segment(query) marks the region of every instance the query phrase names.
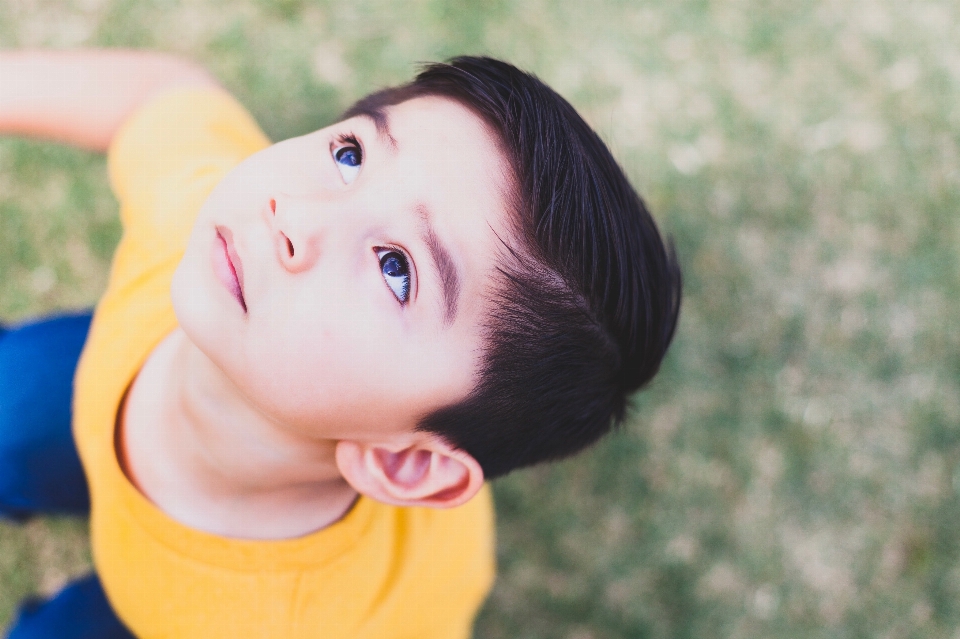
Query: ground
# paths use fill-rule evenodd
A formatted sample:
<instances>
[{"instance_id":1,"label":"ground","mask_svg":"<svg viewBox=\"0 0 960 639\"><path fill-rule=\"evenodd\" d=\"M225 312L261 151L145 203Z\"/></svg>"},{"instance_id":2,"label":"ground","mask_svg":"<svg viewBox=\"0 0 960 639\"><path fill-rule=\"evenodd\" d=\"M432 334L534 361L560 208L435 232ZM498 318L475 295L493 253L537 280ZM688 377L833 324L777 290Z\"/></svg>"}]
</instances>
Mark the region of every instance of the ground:
<instances>
[{"instance_id":1,"label":"ground","mask_svg":"<svg viewBox=\"0 0 960 639\"><path fill-rule=\"evenodd\" d=\"M570 99L612 147L663 228L674 237L687 288L677 338L657 380L636 398L633 416L618 433L575 460L516 473L494 484L498 512L500 578L476 625L477 639L511 638L960 637L960 290L960 7L953 1L858 0L489 1L125 0L4 0L0 5L0 47L138 46L182 53L202 61L249 106L276 140L330 123L355 97L410 77L417 63L469 52L496 55L533 71ZM0 320L10 323L58 309L90 306L102 291L119 228L101 157L54 146L0 139ZM0 628L21 596L52 591L89 566L85 521L38 520L22 527L0 524Z\"/></svg>"}]
</instances>

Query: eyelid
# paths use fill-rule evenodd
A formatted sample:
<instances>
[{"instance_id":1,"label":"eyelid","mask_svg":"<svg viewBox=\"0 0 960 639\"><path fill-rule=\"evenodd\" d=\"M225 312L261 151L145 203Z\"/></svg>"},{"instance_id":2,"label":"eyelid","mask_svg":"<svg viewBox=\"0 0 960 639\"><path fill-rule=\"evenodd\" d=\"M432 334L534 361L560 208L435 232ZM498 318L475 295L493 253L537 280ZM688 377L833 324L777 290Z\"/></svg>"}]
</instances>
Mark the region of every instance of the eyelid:
<instances>
[{"instance_id":1,"label":"eyelid","mask_svg":"<svg viewBox=\"0 0 960 639\"><path fill-rule=\"evenodd\" d=\"M330 148L331 152L345 146L355 146L360 148L362 154L364 151L364 146L357 135L351 131L347 130L336 134L330 143Z\"/></svg>"}]
</instances>

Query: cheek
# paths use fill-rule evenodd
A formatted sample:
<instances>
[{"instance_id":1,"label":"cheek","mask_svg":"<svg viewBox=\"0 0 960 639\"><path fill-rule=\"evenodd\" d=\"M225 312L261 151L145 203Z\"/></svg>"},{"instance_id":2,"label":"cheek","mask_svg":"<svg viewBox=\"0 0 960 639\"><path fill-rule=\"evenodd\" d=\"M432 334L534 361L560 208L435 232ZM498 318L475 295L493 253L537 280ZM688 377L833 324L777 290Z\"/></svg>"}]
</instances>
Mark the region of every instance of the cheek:
<instances>
[{"instance_id":1,"label":"cheek","mask_svg":"<svg viewBox=\"0 0 960 639\"><path fill-rule=\"evenodd\" d=\"M291 335L274 333L264 337L253 336L242 361L232 375L245 395L266 414L281 422L299 426L310 424L318 418L318 408L321 404L321 384L318 373L323 357L317 340L300 338L294 341Z\"/></svg>"},{"instance_id":2,"label":"cheek","mask_svg":"<svg viewBox=\"0 0 960 639\"><path fill-rule=\"evenodd\" d=\"M393 368L388 362L397 354L386 352L382 339L384 328L364 320L364 316L346 314L343 307L328 305L324 312L303 314L288 306L287 313L276 309L250 336L244 366L249 394L267 411L279 419L302 424L315 424L357 419L353 413L363 412L370 402L389 395L388 383L380 374L382 370Z\"/></svg>"}]
</instances>

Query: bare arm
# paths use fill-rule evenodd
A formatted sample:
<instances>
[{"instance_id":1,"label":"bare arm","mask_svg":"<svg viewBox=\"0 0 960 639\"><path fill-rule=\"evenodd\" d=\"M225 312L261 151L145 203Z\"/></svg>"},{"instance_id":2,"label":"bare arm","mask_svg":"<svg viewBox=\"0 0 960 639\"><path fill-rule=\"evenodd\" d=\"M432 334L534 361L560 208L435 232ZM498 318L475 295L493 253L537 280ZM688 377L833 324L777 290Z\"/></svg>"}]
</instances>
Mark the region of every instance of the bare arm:
<instances>
[{"instance_id":1,"label":"bare arm","mask_svg":"<svg viewBox=\"0 0 960 639\"><path fill-rule=\"evenodd\" d=\"M198 65L172 55L128 50L94 50L69 51L0 51L0 133L44 138L93 150L105 150L127 116L146 100L168 89L184 86L217 86L216 81Z\"/></svg>"}]
</instances>

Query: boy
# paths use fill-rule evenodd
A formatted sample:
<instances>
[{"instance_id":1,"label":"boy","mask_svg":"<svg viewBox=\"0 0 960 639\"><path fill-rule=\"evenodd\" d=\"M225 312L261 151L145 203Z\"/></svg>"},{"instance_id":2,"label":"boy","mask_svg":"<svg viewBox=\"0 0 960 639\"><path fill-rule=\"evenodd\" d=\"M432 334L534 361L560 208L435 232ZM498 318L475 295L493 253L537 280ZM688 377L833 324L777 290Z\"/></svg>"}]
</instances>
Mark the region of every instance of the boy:
<instances>
[{"instance_id":1,"label":"boy","mask_svg":"<svg viewBox=\"0 0 960 639\"><path fill-rule=\"evenodd\" d=\"M72 428L90 487L93 553L98 576L73 585L49 602L26 607L10 636L84 636L76 630L95 617L99 636L182 637L465 637L493 577L491 505L483 482L523 466L572 454L596 440L623 417L627 396L652 378L673 335L680 299L680 271L640 200L601 141L564 100L534 78L491 58L462 58L426 68L412 83L364 97L332 127L270 146L249 115L202 70L170 57L122 51L0 55L0 131L42 136L108 151L110 174L125 227L106 294L97 309L76 375ZM0 485L0 511L22 517L47 504ZM22 446L8 446L1 461L22 467ZM0 431L25 429L0 415ZM3 347L21 333L0 337L0 365Z\"/></svg>"}]
</instances>

